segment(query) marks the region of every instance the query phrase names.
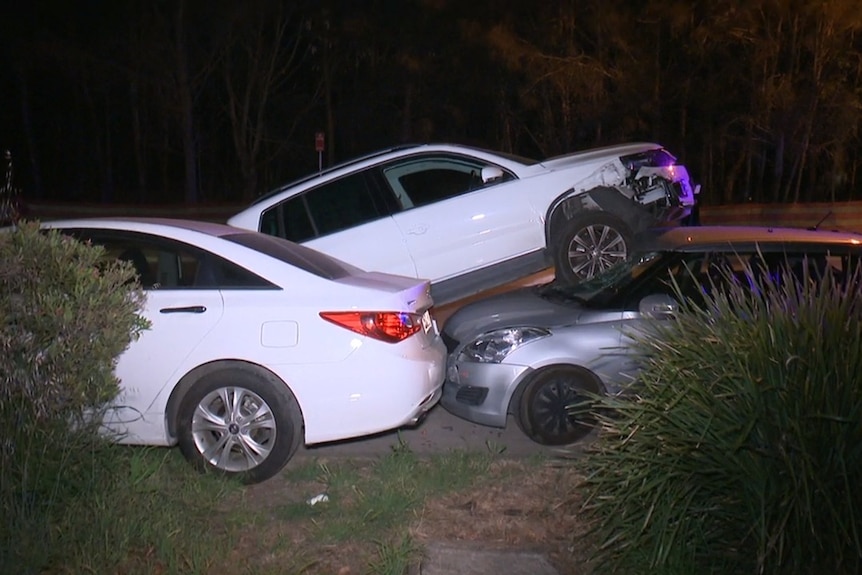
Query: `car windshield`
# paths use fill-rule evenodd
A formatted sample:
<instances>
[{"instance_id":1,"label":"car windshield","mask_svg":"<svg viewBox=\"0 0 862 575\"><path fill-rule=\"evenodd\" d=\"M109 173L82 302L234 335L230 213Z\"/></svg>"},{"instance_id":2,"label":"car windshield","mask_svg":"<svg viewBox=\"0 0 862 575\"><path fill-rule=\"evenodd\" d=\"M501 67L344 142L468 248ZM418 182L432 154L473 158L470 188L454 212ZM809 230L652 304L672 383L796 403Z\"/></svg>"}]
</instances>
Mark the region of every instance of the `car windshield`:
<instances>
[{"instance_id":1,"label":"car windshield","mask_svg":"<svg viewBox=\"0 0 862 575\"><path fill-rule=\"evenodd\" d=\"M556 281L536 287L537 294L544 299L558 303L573 302L589 306L598 305L611 299L654 267L663 259L660 252L634 253L631 258L618 263L587 280L582 281L574 285L566 285Z\"/></svg>"}]
</instances>

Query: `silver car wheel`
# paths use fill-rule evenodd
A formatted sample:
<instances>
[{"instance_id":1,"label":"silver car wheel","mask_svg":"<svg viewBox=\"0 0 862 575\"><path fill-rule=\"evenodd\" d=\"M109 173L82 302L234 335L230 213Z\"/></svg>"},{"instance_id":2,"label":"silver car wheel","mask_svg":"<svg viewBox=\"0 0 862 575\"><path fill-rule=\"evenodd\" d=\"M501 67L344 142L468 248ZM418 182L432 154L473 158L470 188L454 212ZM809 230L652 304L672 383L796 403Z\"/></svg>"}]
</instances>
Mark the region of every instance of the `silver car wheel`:
<instances>
[{"instance_id":1,"label":"silver car wheel","mask_svg":"<svg viewBox=\"0 0 862 575\"><path fill-rule=\"evenodd\" d=\"M615 228L604 224L593 224L583 228L573 237L568 246L568 260L574 275L581 279L587 279L626 259L628 252L626 241L622 234Z\"/></svg>"},{"instance_id":2,"label":"silver car wheel","mask_svg":"<svg viewBox=\"0 0 862 575\"><path fill-rule=\"evenodd\" d=\"M589 395L600 393L602 388L600 382L586 370L577 366L557 365L540 369L528 380L516 410L516 419L520 427L533 441L545 445L565 445L573 443L588 434L592 429L595 422L592 412L593 399Z\"/></svg>"},{"instance_id":3,"label":"silver car wheel","mask_svg":"<svg viewBox=\"0 0 862 575\"><path fill-rule=\"evenodd\" d=\"M277 438L277 423L272 409L258 394L241 387L221 387L207 394L198 402L193 415L191 429L195 445L202 458L219 470L230 472L246 471L259 466L270 454Z\"/></svg>"}]
</instances>

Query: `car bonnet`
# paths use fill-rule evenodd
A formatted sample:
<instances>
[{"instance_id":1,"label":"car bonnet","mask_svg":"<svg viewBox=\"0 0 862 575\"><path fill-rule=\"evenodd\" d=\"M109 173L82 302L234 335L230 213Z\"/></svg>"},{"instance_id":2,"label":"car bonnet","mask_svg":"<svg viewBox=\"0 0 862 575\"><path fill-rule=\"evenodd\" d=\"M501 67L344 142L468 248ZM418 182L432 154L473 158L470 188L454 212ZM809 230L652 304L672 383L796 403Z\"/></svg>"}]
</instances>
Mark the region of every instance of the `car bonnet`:
<instances>
[{"instance_id":1,"label":"car bonnet","mask_svg":"<svg viewBox=\"0 0 862 575\"><path fill-rule=\"evenodd\" d=\"M536 288L531 286L495 295L467 304L454 313L445 323L443 330L448 337L458 341L465 342L490 331L508 327L527 326L552 328L576 323L583 310L579 305L573 303L562 305L545 300L537 295Z\"/></svg>"}]
</instances>

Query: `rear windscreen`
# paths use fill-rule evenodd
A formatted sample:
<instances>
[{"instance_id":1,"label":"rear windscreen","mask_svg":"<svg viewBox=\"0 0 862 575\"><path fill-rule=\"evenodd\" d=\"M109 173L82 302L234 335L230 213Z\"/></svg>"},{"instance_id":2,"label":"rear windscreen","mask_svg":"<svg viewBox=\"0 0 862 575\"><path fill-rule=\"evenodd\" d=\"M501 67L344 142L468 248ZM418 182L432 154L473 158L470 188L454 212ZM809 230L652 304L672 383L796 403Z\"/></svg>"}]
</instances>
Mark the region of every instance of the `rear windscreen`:
<instances>
[{"instance_id":1,"label":"rear windscreen","mask_svg":"<svg viewBox=\"0 0 862 575\"><path fill-rule=\"evenodd\" d=\"M325 254L298 244L273 236L254 232L242 233L221 236L226 240L249 248L323 278L333 280L356 274L360 269Z\"/></svg>"}]
</instances>

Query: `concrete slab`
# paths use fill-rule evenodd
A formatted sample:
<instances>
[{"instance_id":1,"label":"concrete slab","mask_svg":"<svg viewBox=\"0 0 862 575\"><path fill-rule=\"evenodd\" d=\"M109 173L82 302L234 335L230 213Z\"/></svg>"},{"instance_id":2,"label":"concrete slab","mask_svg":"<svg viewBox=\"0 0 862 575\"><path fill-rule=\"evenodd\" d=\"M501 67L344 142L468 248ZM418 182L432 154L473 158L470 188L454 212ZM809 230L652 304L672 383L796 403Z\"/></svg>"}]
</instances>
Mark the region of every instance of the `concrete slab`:
<instances>
[{"instance_id":1,"label":"concrete slab","mask_svg":"<svg viewBox=\"0 0 862 575\"><path fill-rule=\"evenodd\" d=\"M560 575L543 554L536 552L504 549L498 550L476 545L442 542L433 542L426 545L425 556L418 567L412 571L412 575Z\"/></svg>"}]
</instances>

